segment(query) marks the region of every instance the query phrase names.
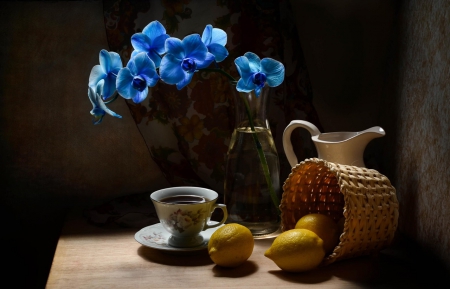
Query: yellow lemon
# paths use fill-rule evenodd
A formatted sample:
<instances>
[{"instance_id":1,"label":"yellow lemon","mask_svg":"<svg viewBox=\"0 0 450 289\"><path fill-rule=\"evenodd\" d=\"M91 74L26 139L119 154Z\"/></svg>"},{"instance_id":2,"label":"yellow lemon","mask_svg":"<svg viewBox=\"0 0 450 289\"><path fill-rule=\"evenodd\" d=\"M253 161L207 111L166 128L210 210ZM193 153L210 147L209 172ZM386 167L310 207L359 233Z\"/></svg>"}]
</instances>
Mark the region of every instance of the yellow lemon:
<instances>
[{"instance_id":1,"label":"yellow lemon","mask_svg":"<svg viewBox=\"0 0 450 289\"><path fill-rule=\"evenodd\" d=\"M323 241L312 231L304 229L293 229L284 232L277 236L269 249L263 255L275 262L276 265L283 270L291 272L301 272L310 270L316 268L322 261L325 255L325 252L323 248Z\"/></svg>"},{"instance_id":2,"label":"yellow lemon","mask_svg":"<svg viewBox=\"0 0 450 289\"><path fill-rule=\"evenodd\" d=\"M247 227L235 223L231 223L223 226L216 230L211 236L208 245L208 252L210 257L215 264L225 267L237 267L248 259L252 254L254 246L254 239L252 233Z\"/></svg>"},{"instance_id":3,"label":"yellow lemon","mask_svg":"<svg viewBox=\"0 0 450 289\"><path fill-rule=\"evenodd\" d=\"M341 231L340 232L339 226L332 218L326 215L320 214L308 214L299 219L296 224L295 229L306 229L311 231L315 233L323 240L325 252L328 254L331 253L338 244Z\"/></svg>"}]
</instances>

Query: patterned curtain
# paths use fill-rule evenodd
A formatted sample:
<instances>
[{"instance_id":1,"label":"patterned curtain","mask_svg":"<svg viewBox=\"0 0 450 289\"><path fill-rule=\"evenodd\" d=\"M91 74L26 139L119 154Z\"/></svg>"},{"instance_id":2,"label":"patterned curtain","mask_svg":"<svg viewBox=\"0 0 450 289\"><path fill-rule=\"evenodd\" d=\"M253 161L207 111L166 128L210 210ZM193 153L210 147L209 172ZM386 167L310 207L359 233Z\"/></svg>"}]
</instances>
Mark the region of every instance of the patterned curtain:
<instances>
[{"instance_id":1,"label":"patterned curtain","mask_svg":"<svg viewBox=\"0 0 450 289\"><path fill-rule=\"evenodd\" d=\"M295 26L292 11L289 6L289 1L269 0L171 0L151 1L103 0L105 26L110 51L118 52L126 64L133 49L130 40L133 34L141 31L150 21L157 20L165 26L168 34L181 39L189 34L196 33L201 35L206 25L210 24L227 32L228 37L227 48L230 54L220 65L229 73L238 78L233 59L249 51L253 52L262 57L270 57L280 61L286 66L286 74L284 84L272 89L268 110L270 127L275 140L280 159L281 169L280 179L282 184L292 169L285 157L281 141L283 130L291 120L300 119L309 121L323 131L312 103L312 91L300 41ZM193 185L212 188L221 194L223 193L224 162L231 134L234 127L234 105L228 81L221 75L210 73L196 73L191 83L179 92L174 85L170 86L160 82L151 91L148 98L141 104L126 101L130 111L149 149L152 158L172 185ZM315 156L316 152L309 135L303 135L299 132L293 134L292 140L298 159L302 159Z\"/></svg>"}]
</instances>

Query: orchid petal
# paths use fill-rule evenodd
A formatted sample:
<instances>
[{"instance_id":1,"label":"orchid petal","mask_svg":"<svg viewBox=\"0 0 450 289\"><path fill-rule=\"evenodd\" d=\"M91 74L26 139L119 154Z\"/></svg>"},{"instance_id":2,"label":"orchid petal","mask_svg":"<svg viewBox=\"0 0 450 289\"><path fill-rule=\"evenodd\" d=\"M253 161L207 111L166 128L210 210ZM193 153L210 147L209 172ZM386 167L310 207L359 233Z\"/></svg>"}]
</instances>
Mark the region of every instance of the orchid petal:
<instances>
[{"instance_id":1,"label":"orchid petal","mask_svg":"<svg viewBox=\"0 0 450 289\"><path fill-rule=\"evenodd\" d=\"M94 125L100 124L102 121L105 114L105 112L99 108L97 107L95 108L93 108L90 112L94 117L92 121Z\"/></svg>"},{"instance_id":2,"label":"orchid petal","mask_svg":"<svg viewBox=\"0 0 450 289\"><path fill-rule=\"evenodd\" d=\"M156 72L155 75L153 77L149 77L145 75L143 75L141 76L145 79L148 86L152 87L156 85L160 79L159 75Z\"/></svg>"},{"instance_id":3,"label":"orchid petal","mask_svg":"<svg viewBox=\"0 0 450 289\"><path fill-rule=\"evenodd\" d=\"M229 54L227 49L223 46L219 44L215 43L213 43L207 47L209 52L214 55L216 62L220 62L224 60L228 55Z\"/></svg>"},{"instance_id":4,"label":"orchid petal","mask_svg":"<svg viewBox=\"0 0 450 289\"><path fill-rule=\"evenodd\" d=\"M89 81L88 85L93 87L97 87L96 86L100 80L104 79L107 75L101 65L95 65L92 69L89 77Z\"/></svg>"},{"instance_id":5,"label":"orchid petal","mask_svg":"<svg viewBox=\"0 0 450 289\"><path fill-rule=\"evenodd\" d=\"M131 83L132 83L134 77L128 67L125 67L120 70L117 77L116 82L117 90L120 95L124 98L127 99L131 99L135 94L136 90L132 87Z\"/></svg>"},{"instance_id":6,"label":"orchid petal","mask_svg":"<svg viewBox=\"0 0 450 289\"><path fill-rule=\"evenodd\" d=\"M166 52L165 47L165 41L170 37L168 34L164 34L157 37L153 40L152 46L152 50L161 55L165 53Z\"/></svg>"},{"instance_id":7,"label":"orchid petal","mask_svg":"<svg viewBox=\"0 0 450 289\"><path fill-rule=\"evenodd\" d=\"M249 62L247 58L243 56L239 56L241 57L237 57L234 61L239 74L242 76L247 74L251 74L252 73L249 66Z\"/></svg>"},{"instance_id":8,"label":"orchid petal","mask_svg":"<svg viewBox=\"0 0 450 289\"><path fill-rule=\"evenodd\" d=\"M153 40L160 36L164 34L166 34L166 30L164 26L158 21L155 20L155 21L150 22L142 31L142 33L146 35L152 40ZM151 46L152 45L154 44L150 42Z\"/></svg>"},{"instance_id":9,"label":"orchid petal","mask_svg":"<svg viewBox=\"0 0 450 289\"><path fill-rule=\"evenodd\" d=\"M95 91L93 87L89 86L88 89L88 96L90 101L93 106L94 109L97 106L96 95Z\"/></svg>"},{"instance_id":10,"label":"orchid petal","mask_svg":"<svg viewBox=\"0 0 450 289\"><path fill-rule=\"evenodd\" d=\"M265 73L267 78L266 80L267 84L271 87L275 87L279 85L284 81L285 69L283 64L273 59L269 58L264 58L261 62L261 72Z\"/></svg>"},{"instance_id":11,"label":"orchid petal","mask_svg":"<svg viewBox=\"0 0 450 289\"><path fill-rule=\"evenodd\" d=\"M236 85L236 89L241 92L247 92L245 93L251 92L254 88L255 90L256 85L251 82L250 83L249 85L246 85L245 81L241 78L237 83Z\"/></svg>"},{"instance_id":12,"label":"orchid petal","mask_svg":"<svg viewBox=\"0 0 450 289\"><path fill-rule=\"evenodd\" d=\"M122 61L119 54L115 52L109 52L111 60L111 64L110 71L111 72L117 75L118 71L123 67Z\"/></svg>"},{"instance_id":13,"label":"orchid petal","mask_svg":"<svg viewBox=\"0 0 450 289\"><path fill-rule=\"evenodd\" d=\"M99 105L100 108L102 109L108 114L114 117L118 118L122 118L122 116L116 113L108 108L107 107L104 102L100 100Z\"/></svg>"},{"instance_id":14,"label":"orchid petal","mask_svg":"<svg viewBox=\"0 0 450 289\"><path fill-rule=\"evenodd\" d=\"M134 65L136 70L135 75L140 75L144 71L151 74L156 73L155 68L153 61L149 58L145 52L142 52L138 54L130 61L134 62Z\"/></svg>"},{"instance_id":15,"label":"orchid petal","mask_svg":"<svg viewBox=\"0 0 450 289\"><path fill-rule=\"evenodd\" d=\"M141 53L143 51L133 50L131 54L130 59L134 58L137 54Z\"/></svg>"},{"instance_id":16,"label":"orchid petal","mask_svg":"<svg viewBox=\"0 0 450 289\"><path fill-rule=\"evenodd\" d=\"M95 92L100 95L102 94L104 84L104 80L101 80L96 86Z\"/></svg>"},{"instance_id":17,"label":"orchid petal","mask_svg":"<svg viewBox=\"0 0 450 289\"><path fill-rule=\"evenodd\" d=\"M112 75L113 74L108 74L106 78L104 80L103 90L102 91L103 99L107 99L113 95L116 90L116 76Z\"/></svg>"},{"instance_id":18,"label":"orchid petal","mask_svg":"<svg viewBox=\"0 0 450 289\"><path fill-rule=\"evenodd\" d=\"M262 88L263 87L257 86L255 88L255 94L257 98L258 98L261 92Z\"/></svg>"},{"instance_id":19,"label":"orchid petal","mask_svg":"<svg viewBox=\"0 0 450 289\"><path fill-rule=\"evenodd\" d=\"M214 43L218 44L222 46L225 46L227 42L227 36L226 32L221 29L217 28L213 28L212 31L211 39L210 44L214 44Z\"/></svg>"},{"instance_id":20,"label":"orchid petal","mask_svg":"<svg viewBox=\"0 0 450 289\"><path fill-rule=\"evenodd\" d=\"M211 45L212 33L212 29L213 31L212 25L208 24L205 28L202 34L201 40L207 47L210 43Z\"/></svg>"},{"instance_id":21,"label":"orchid petal","mask_svg":"<svg viewBox=\"0 0 450 289\"><path fill-rule=\"evenodd\" d=\"M260 71L260 63L261 61L259 57L254 53L250 52L247 52L243 55L248 58L250 69L253 73L261 72Z\"/></svg>"},{"instance_id":22,"label":"orchid petal","mask_svg":"<svg viewBox=\"0 0 450 289\"><path fill-rule=\"evenodd\" d=\"M135 89L135 94L132 98L132 99L134 103L141 103L147 97L148 93L148 87L147 87L141 92Z\"/></svg>"},{"instance_id":23,"label":"orchid petal","mask_svg":"<svg viewBox=\"0 0 450 289\"><path fill-rule=\"evenodd\" d=\"M137 75L138 73L138 68L136 67L135 58L139 55L143 53L144 55L145 53L146 52L142 52L138 53L135 57L130 59L127 64L126 66L130 71L132 75Z\"/></svg>"},{"instance_id":24,"label":"orchid petal","mask_svg":"<svg viewBox=\"0 0 450 289\"><path fill-rule=\"evenodd\" d=\"M143 52L139 52L141 53L136 54L134 58L130 59L126 66L131 70L131 74L135 76L144 73L150 77L154 77L153 76L156 72L155 65L151 59L147 56L147 53Z\"/></svg>"},{"instance_id":25,"label":"orchid petal","mask_svg":"<svg viewBox=\"0 0 450 289\"><path fill-rule=\"evenodd\" d=\"M250 75L246 75L246 78L242 77L242 78L244 81L245 84L246 82L247 87L253 87L253 84L256 88L257 85L253 82L253 78L254 74L248 74Z\"/></svg>"},{"instance_id":26,"label":"orchid petal","mask_svg":"<svg viewBox=\"0 0 450 289\"><path fill-rule=\"evenodd\" d=\"M181 81L176 84L177 89L180 90L190 83L192 79L193 75L193 73L185 73L184 77L185 78L181 80Z\"/></svg>"},{"instance_id":27,"label":"orchid petal","mask_svg":"<svg viewBox=\"0 0 450 289\"><path fill-rule=\"evenodd\" d=\"M173 54L166 54L161 61L160 70L160 78L166 83L171 84L175 84L181 81L185 78L185 71L182 69L181 64L181 60L177 59Z\"/></svg>"},{"instance_id":28,"label":"orchid petal","mask_svg":"<svg viewBox=\"0 0 450 289\"><path fill-rule=\"evenodd\" d=\"M103 116L107 113L112 116L119 118L123 117L119 115L108 108L107 107L101 99L99 94L95 91L94 87L90 86L88 89L88 96L90 101L93 106L93 109L89 112L94 116L94 120L93 123L95 124L99 124L102 122ZM101 82L97 85L97 89L100 85L100 89L103 84Z\"/></svg>"},{"instance_id":29,"label":"orchid petal","mask_svg":"<svg viewBox=\"0 0 450 289\"><path fill-rule=\"evenodd\" d=\"M151 40L148 36L143 33L135 33L131 38L131 43L134 49L140 52L146 52L150 51L151 45Z\"/></svg>"},{"instance_id":30,"label":"orchid petal","mask_svg":"<svg viewBox=\"0 0 450 289\"><path fill-rule=\"evenodd\" d=\"M110 71L111 63L111 57L109 53L109 52L104 49L102 49L99 54L99 62L101 66L104 70L105 73L107 73Z\"/></svg>"},{"instance_id":31,"label":"orchid petal","mask_svg":"<svg viewBox=\"0 0 450 289\"><path fill-rule=\"evenodd\" d=\"M159 54L153 50L151 50L151 51L147 53L147 56L151 59L154 64L155 67L159 67L160 66L161 58Z\"/></svg>"},{"instance_id":32,"label":"orchid petal","mask_svg":"<svg viewBox=\"0 0 450 289\"><path fill-rule=\"evenodd\" d=\"M172 54L174 57L180 61L185 58L186 54L181 40L177 38L171 37L165 41L165 49L168 54Z\"/></svg>"},{"instance_id":33,"label":"orchid petal","mask_svg":"<svg viewBox=\"0 0 450 289\"><path fill-rule=\"evenodd\" d=\"M244 56L242 56L235 59L235 64L238 71L238 72L245 83L246 87L250 81L251 83L251 80L253 73L250 68L250 64L248 58Z\"/></svg>"},{"instance_id":34,"label":"orchid petal","mask_svg":"<svg viewBox=\"0 0 450 289\"><path fill-rule=\"evenodd\" d=\"M96 115L94 115L93 124L96 125L101 123L103 119L103 116L100 116L100 117ZM90 112L93 113L92 111L95 111L93 110Z\"/></svg>"},{"instance_id":35,"label":"orchid petal","mask_svg":"<svg viewBox=\"0 0 450 289\"><path fill-rule=\"evenodd\" d=\"M155 65L151 59L145 54L147 53L142 52L137 55L133 60L134 61L137 72L135 75L139 75L145 79L148 86L154 86L157 82L159 80L159 76L157 74L155 69Z\"/></svg>"},{"instance_id":36,"label":"orchid petal","mask_svg":"<svg viewBox=\"0 0 450 289\"><path fill-rule=\"evenodd\" d=\"M205 45L201 40L200 36L197 34L192 34L187 36L182 40L182 44L184 48L186 55L185 57L192 58L196 60L203 61L206 57L207 52L208 52L206 47Z\"/></svg>"},{"instance_id":37,"label":"orchid petal","mask_svg":"<svg viewBox=\"0 0 450 289\"><path fill-rule=\"evenodd\" d=\"M153 73L153 74L143 71L140 75L143 79L144 78L148 86L152 87L156 85L160 78L158 74L157 73Z\"/></svg>"},{"instance_id":38,"label":"orchid petal","mask_svg":"<svg viewBox=\"0 0 450 289\"><path fill-rule=\"evenodd\" d=\"M196 60L197 68L198 69L202 69L207 67L215 60L215 56L212 54L208 52L207 51L206 59L205 57L204 61Z\"/></svg>"}]
</instances>

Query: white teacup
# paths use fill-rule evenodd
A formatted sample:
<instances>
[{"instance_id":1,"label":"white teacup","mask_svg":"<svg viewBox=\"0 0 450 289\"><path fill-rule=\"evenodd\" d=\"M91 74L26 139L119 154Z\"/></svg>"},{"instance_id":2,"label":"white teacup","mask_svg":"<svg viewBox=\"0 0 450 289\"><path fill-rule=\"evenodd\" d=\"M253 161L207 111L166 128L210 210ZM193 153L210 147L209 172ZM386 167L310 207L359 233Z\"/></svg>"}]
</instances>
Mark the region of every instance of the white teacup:
<instances>
[{"instance_id":1,"label":"white teacup","mask_svg":"<svg viewBox=\"0 0 450 289\"><path fill-rule=\"evenodd\" d=\"M169 245L175 247L193 247L198 246L203 243L203 238L200 232L210 228L218 227L225 222L228 216L226 205L222 204L216 204L218 194L214 191L206 188L182 186L183 187L174 187L163 189L153 192L150 196L161 224L171 235L168 240ZM211 223L210 218L213 212L217 207L223 211L223 217L221 221L217 223Z\"/></svg>"}]
</instances>

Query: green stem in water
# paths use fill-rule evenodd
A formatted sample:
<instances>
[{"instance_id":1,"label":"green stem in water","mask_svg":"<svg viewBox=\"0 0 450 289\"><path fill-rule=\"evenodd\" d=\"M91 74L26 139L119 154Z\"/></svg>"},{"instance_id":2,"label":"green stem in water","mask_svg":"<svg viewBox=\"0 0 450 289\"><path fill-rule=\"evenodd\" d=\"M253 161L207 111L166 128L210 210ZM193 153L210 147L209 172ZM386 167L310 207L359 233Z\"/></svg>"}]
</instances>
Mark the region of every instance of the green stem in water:
<instances>
[{"instance_id":1,"label":"green stem in water","mask_svg":"<svg viewBox=\"0 0 450 289\"><path fill-rule=\"evenodd\" d=\"M272 201L279 215L281 213L279 207L280 203L278 197L277 197L272 184L268 164L266 158L262 149L262 146L257 136L247 99L240 93L239 93L245 105L246 111L251 129L253 131L252 136L259 156L264 174L269 190ZM217 72L221 73L228 78L232 82L236 83L236 80L229 74L223 70L218 68L205 68L200 70L202 71L213 72Z\"/></svg>"},{"instance_id":2,"label":"green stem in water","mask_svg":"<svg viewBox=\"0 0 450 289\"><path fill-rule=\"evenodd\" d=\"M251 129L254 133L251 134L255 143L256 148L259 156L264 174L269 190L272 201L276 208L279 215L281 213L279 207L280 203L278 197L277 197L272 184L268 164L266 158L262 149L262 146L256 134L256 132L251 114L249 105L247 100L243 94L239 93L239 94L244 102L245 106L246 113L248 117Z\"/></svg>"}]
</instances>

